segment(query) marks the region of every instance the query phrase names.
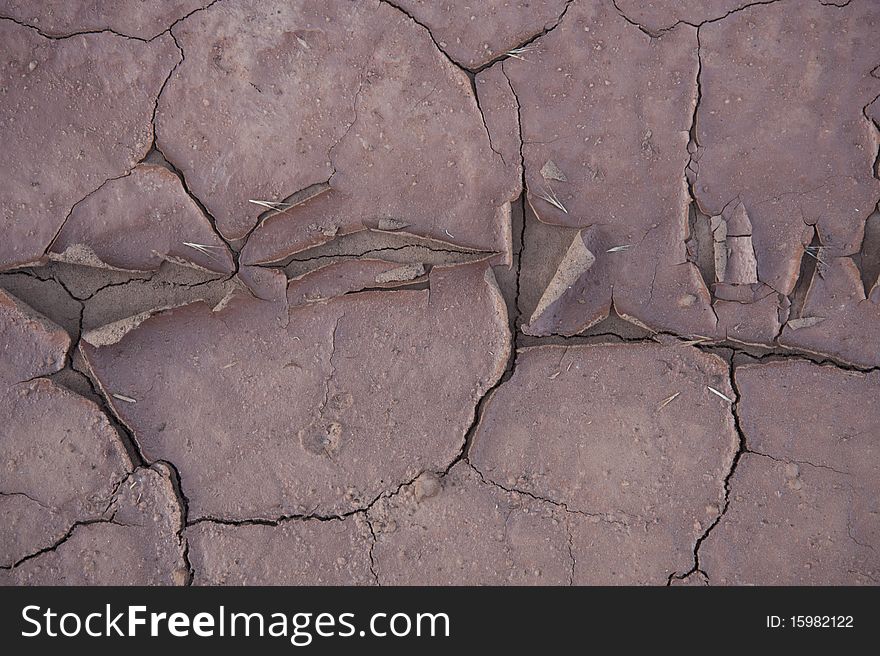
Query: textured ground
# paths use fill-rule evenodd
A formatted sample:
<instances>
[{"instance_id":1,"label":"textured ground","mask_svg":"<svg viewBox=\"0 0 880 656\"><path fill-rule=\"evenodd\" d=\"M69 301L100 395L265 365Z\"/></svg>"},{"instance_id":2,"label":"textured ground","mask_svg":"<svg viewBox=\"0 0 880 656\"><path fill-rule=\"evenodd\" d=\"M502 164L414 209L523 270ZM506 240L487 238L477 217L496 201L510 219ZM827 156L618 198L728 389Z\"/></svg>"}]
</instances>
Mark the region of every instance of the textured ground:
<instances>
[{"instance_id":1,"label":"textured ground","mask_svg":"<svg viewBox=\"0 0 880 656\"><path fill-rule=\"evenodd\" d=\"M877 0L484 0L170 0L166 1L0 0L0 512L0 584L876 584L880 579L880 21Z\"/></svg>"}]
</instances>

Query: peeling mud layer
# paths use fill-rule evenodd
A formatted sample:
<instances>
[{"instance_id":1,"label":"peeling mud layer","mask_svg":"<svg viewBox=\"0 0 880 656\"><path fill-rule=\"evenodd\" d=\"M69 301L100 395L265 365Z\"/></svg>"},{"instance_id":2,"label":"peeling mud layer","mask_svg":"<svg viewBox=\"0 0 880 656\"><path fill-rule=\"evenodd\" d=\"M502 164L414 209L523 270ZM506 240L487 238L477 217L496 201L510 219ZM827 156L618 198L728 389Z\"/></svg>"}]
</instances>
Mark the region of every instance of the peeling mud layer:
<instances>
[{"instance_id":1,"label":"peeling mud layer","mask_svg":"<svg viewBox=\"0 0 880 656\"><path fill-rule=\"evenodd\" d=\"M0 0L0 444L0 584L299 585L633 585L876 584L880 581L880 486L880 162L880 5L876 1L398 0L176 0L163 3Z\"/></svg>"}]
</instances>

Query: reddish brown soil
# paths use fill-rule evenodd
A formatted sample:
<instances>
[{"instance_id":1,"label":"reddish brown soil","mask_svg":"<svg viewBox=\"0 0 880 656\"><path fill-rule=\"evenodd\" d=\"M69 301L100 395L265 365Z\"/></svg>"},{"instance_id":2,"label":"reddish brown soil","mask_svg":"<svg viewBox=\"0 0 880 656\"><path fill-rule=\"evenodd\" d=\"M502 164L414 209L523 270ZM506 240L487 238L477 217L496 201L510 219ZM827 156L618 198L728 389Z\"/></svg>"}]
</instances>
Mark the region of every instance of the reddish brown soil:
<instances>
[{"instance_id":1,"label":"reddish brown soil","mask_svg":"<svg viewBox=\"0 0 880 656\"><path fill-rule=\"evenodd\" d=\"M0 409L1 582L9 584L877 584L880 574L880 215L880 5L872 0L654 0L357 0L180 0L158 3L0 0Z\"/></svg>"}]
</instances>

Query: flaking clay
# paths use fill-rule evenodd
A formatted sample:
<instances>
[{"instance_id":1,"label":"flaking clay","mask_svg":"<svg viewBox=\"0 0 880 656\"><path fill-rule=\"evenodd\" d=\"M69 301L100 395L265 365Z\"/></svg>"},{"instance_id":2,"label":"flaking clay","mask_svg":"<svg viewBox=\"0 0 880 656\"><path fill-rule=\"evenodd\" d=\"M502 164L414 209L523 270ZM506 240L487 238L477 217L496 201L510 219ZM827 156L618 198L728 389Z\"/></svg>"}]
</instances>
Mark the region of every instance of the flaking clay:
<instances>
[{"instance_id":1,"label":"flaking clay","mask_svg":"<svg viewBox=\"0 0 880 656\"><path fill-rule=\"evenodd\" d=\"M874 0L613 0L362 0L168 0L162 3L0 0L0 514L0 582L12 585L310 586L873 585L880 579L877 449L880 334L880 4ZM530 601L516 611L562 607ZM286 615L278 631L296 640Z\"/></svg>"}]
</instances>

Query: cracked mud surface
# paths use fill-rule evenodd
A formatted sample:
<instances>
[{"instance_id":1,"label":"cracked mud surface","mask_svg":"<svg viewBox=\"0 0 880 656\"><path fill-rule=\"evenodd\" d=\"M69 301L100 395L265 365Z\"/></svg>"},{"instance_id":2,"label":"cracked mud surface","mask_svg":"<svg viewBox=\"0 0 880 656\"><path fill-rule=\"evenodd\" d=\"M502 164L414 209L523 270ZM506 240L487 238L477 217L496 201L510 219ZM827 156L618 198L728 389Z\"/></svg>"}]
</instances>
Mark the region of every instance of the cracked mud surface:
<instances>
[{"instance_id":1,"label":"cracked mud surface","mask_svg":"<svg viewBox=\"0 0 880 656\"><path fill-rule=\"evenodd\" d=\"M878 468L880 345L880 8L873 0L834 1L440 0L177 0L164 3L0 0L0 144L4 151L0 197L0 507L0 584L298 585L488 584L577 585L875 584L880 581Z\"/></svg>"}]
</instances>

